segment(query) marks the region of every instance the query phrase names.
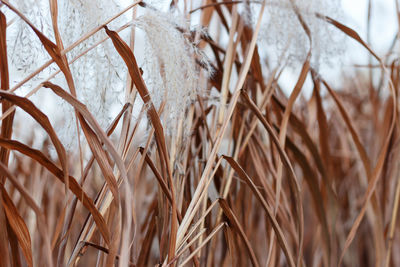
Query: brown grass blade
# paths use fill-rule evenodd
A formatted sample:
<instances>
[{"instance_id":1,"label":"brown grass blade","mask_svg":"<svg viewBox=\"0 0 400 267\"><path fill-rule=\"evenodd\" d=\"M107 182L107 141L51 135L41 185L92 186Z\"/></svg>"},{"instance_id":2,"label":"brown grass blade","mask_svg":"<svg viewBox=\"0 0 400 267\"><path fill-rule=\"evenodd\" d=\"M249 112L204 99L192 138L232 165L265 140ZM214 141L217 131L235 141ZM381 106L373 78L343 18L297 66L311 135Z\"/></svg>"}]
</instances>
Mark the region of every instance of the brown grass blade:
<instances>
[{"instance_id":1,"label":"brown grass blade","mask_svg":"<svg viewBox=\"0 0 400 267\"><path fill-rule=\"evenodd\" d=\"M9 83L8 60L7 51L6 28L7 28L5 15L0 11L0 59L1 57L0 64L0 90L9 90ZM6 138L11 138L12 134L12 128L14 117L15 112L13 112L8 118L2 121L1 128L1 137ZM3 162L7 167L9 156L9 151L1 147L0 152L0 162ZM6 101L2 101L2 113L6 112L6 110L12 105ZM4 178L2 174L0 174L0 181L3 182Z\"/></svg>"},{"instance_id":2,"label":"brown grass blade","mask_svg":"<svg viewBox=\"0 0 400 267\"><path fill-rule=\"evenodd\" d=\"M11 266L11 258L7 255L10 255L9 250L9 240L7 230L7 221L3 206L1 204L0 207L0 251L2 256L3 254L3 259L2 266L6 267ZM0 189L0 198L2 194Z\"/></svg>"},{"instance_id":3,"label":"brown grass blade","mask_svg":"<svg viewBox=\"0 0 400 267\"><path fill-rule=\"evenodd\" d=\"M221 87L219 116L218 117L218 124L222 125L223 120L224 116L229 89L229 83L231 80L231 73L233 65L231 64L236 56L235 52L237 43L234 41L234 37L237 32L237 28L239 16L236 6L232 10L233 15L232 16L232 22L229 31L229 37L228 46L225 57L223 65L223 74Z\"/></svg>"},{"instance_id":4,"label":"brown grass blade","mask_svg":"<svg viewBox=\"0 0 400 267\"><path fill-rule=\"evenodd\" d=\"M325 165L328 170L329 177L327 177L328 182L331 183L331 176L333 175L331 169L331 158L332 156L329 145L329 126L328 122L327 115L324 110L323 103L320 92L321 90L320 82L317 77L317 73L311 68L311 73L314 85L313 96L315 97L317 109L316 111L317 113L318 126L320 139L319 142L321 149L321 157Z\"/></svg>"},{"instance_id":5,"label":"brown grass blade","mask_svg":"<svg viewBox=\"0 0 400 267\"><path fill-rule=\"evenodd\" d=\"M395 196L393 206L392 216L391 216L389 232L389 241L388 248L385 261L385 267L389 267L390 266L391 256L393 244L397 218L398 213L400 204L400 179L398 179L397 182Z\"/></svg>"},{"instance_id":6,"label":"brown grass blade","mask_svg":"<svg viewBox=\"0 0 400 267\"><path fill-rule=\"evenodd\" d=\"M4 90L8 90L9 88L9 82L8 63L7 49L6 34L6 29L7 27L6 22L6 18L3 12L0 11L0 58L2 59L0 62L0 89Z\"/></svg>"},{"instance_id":7,"label":"brown grass blade","mask_svg":"<svg viewBox=\"0 0 400 267\"><path fill-rule=\"evenodd\" d=\"M82 250L89 246L90 247L92 247L98 250L107 254L111 253L110 252L109 249L106 248L97 244L89 242L84 242L82 249ZM131 267L135 267L136 265L131 262L129 262L127 266ZM116 260L119 260L120 258L120 256L118 255L116 255Z\"/></svg>"},{"instance_id":8,"label":"brown grass blade","mask_svg":"<svg viewBox=\"0 0 400 267\"><path fill-rule=\"evenodd\" d=\"M117 152L114 146L111 142L106 133L103 131L98 123L91 113L87 110L86 106L80 102L73 96L69 94L60 87L56 85L49 82L45 82L42 86L49 88L56 94L65 100L73 106L86 121L96 135L99 139L99 141L102 141L107 148L109 152L113 158L121 173L121 176L127 181L127 176L126 169L122 160L120 156ZM85 130L85 127L82 128Z\"/></svg>"},{"instance_id":9,"label":"brown grass blade","mask_svg":"<svg viewBox=\"0 0 400 267\"><path fill-rule=\"evenodd\" d=\"M270 136L272 141L276 146L282 162L287 169L289 173L290 180L290 184L293 190L294 194L294 198L296 209L296 216L297 224L299 229L298 234L298 241L301 245L303 241L304 231L304 223L303 212L302 201L300 193L300 187L297 181L295 172L286 153L282 148L278 138L272 128L268 122L264 117L258 108L255 104L243 90L242 95L244 99L247 103L249 107L255 114L259 120L260 120ZM298 258L302 257L301 249L303 248L299 247Z\"/></svg>"},{"instance_id":10,"label":"brown grass blade","mask_svg":"<svg viewBox=\"0 0 400 267\"><path fill-rule=\"evenodd\" d=\"M15 234L18 240L18 242L21 248L26 261L29 267L33 267L32 251L31 244L31 240L29 232L27 227L23 219L20 215L17 209L14 205L10 197L2 185L1 187L2 193L2 203L6 216L11 228ZM8 256L4 255L6 257Z\"/></svg>"},{"instance_id":11,"label":"brown grass blade","mask_svg":"<svg viewBox=\"0 0 400 267\"><path fill-rule=\"evenodd\" d=\"M240 237L244 243L246 247L248 253L253 266L255 267L259 267L260 266L254 252L250 243L239 221L236 216L231 209L225 199L219 199L219 203L224 213L228 219L229 223Z\"/></svg>"},{"instance_id":12,"label":"brown grass blade","mask_svg":"<svg viewBox=\"0 0 400 267\"><path fill-rule=\"evenodd\" d=\"M390 151L388 151L389 143L391 137L393 133L394 127L394 123L392 123L389 131L388 138L386 139L380 154L379 155L378 160L373 170L371 175L371 179L368 184L368 186L363 198L363 204L359 214L354 222L348 235L340 258L339 265L342 261L345 253L351 244L355 236L367 209L367 206L375 190L380 177L383 166L385 162L385 159ZM394 114L393 118L397 117Z\"/></svg>"},{"instance_id":13,"label":"brown grass blade","mask_svg":"<svg viewBox=\"0 0 400 267\"><path fill-rule=\"evenodd\" d=\"M145 160L148 165L154 174L164 194L170 202L172 205L172 197L167 185L159 172L154 164L150 158L147 154L143 155L144 152L144 148L140 147L139 150L141 154L145 157Z\"/></svg>"},{"instance_id":14,"label":"brown grass blade","mask_svg":"<svg viewBox=\"0 0 400 267\"><path fill-rule=\"evenodd\" d=\"M372 169L371 165L370 160L362 144L359 136L357 133L349 115L348 114L341 101L337 95L334 90L331 89L327 82L321 79L322 82L334 100L339 110L339 111L343 118L349 130L356 147L361 159L368 178L369 180L371 176L371 169Z\"/></svg>"},{"instance_id":15,"label":"brown grass blade","mask_svg":"<svg viewBox=\"0 0 400 267\"><path fill-rule=\"evenodd\" d=\"M6 175L8 179L18 191L35 213L38 221L37 227L44 240L44 246L46 250L46 257L47 255L46 262L47 266L53 266L53 264L51 252L52 252L50 243L50 239L49 234L47 230L47 226L44 215L40 208L35 201L27 191L24 187L2 162L0 164L0 170Z\"/></svg>"},{"instance_id":16,"label":"brown grass blade","mask_svg":"<svg viewBox=\"0 0 400 267\"><path fill-rule=\"evenodd\" d=\"M314 159L316 165L318 169L321 174L323 179L326 179L326 171L319 153L318 149L316 145L313 141L309 133L307 132L305 124L294 114L292 113L290 117L290 122L293 129L302 139L305 144L309 150ZM276 104L281 111L284 111L284 105L279 100L276 96L272 95L272 100L274 104ZM324 180L325 184L328 184L328 180Z\"/></svg>"},{"instance_id":17,"label":"brown grass blade","mask_svg":"<svg viewBox=\"0 0 400 267\"><path fill-rule=\"evenodd\" d=\"M279 243L286 257L288 264L293 267L296 265L293 259L293 256L288 243L279 224L276 219L273 211L269 206L259 190L252 180L236 161L232 157L224 156L223 157L230 165L236 172L243 181L248 185L262 205L271 224L276 234Z\"/></svg>"},{"instance_id":18,"label":"brown grass blade","mask_svg":"<svg viewBox=\"0 0 400 267\"><path fill-rule=\"evenodd\" d=\"M142 244L143 244L140 251L137 263L137 266L144 266L148 259L150 252L151 246L154 236L156 232L155 225L156 227L155 220L155 214L153 213L152 217L149 224L145 237Z\"/></svg>"},{"instance_id":19,"label":"brown grass blade","mask_svg":"<svg viewBox=\"0 0 400 267\"><path fill-rule=\"evenodd\" d=\"M367 43L363 40L362 39L357 32L343 24L337 21L330 17L322 15L317 13L316 16L321 19L333 25L350 37L357 41L358 42L363 46L379 61L381 61L381 60L370 47Z\"/></svg>"},{"instance_id":20,"label":"brown grass blade","mask_svg":"<svg viewBox=\"0 0 400 267\"><path fill-rule=\"evenodd\" d=\"M55 148L63 170L65 179L65 184L68 185L68 160L65 149L58 137L49 120L47 116L42 112L29 100L23 97L20 97L16 95L0 90L0 97L4 98L14 105L18 106L26 112L41 125L41 126L48 134L50 138L53 143Z\"/></svg>"},{"instance_id":21,"label":"brown grass blade","mask_svg":"<svg viewBox=\"0 0 400 267\"><path fill-rule=\"evenodd\" d=\"M359 153L365 168L369 182L368 187L363 199L363 205L349 233L341 255L339 265L343 259L345 253L348 248L352 242L360 224L365 214L366 210L369 200L372 196L379 178L383 166L387 151L388 147L388 143L393 132L394 128L395 119L396 115L393 114L391 127L390 128L388 137L385 142L382 150L379 156L378 161L373 171L367 155L356 132L346 111L335 92L334 92L323 79L322 82L334 99L345 122L350 131L352 137L356 145L357 150Z\"/></svg>"},{"instance_id":22,"label":"brown grass blade","mask_svg":"<svg viewBox=\"0 0 400 267\"><path fill-rule=\"evenodd\" d=\"M335 92L335 91L330 88L326 81L319 77L314 77L319 83L320 79L334 100L345 123L350 132L350 133L362 162L368 181L370 181L372 177L371 176L372 166L370 160L357 132L356 131L352 121L340 99ZM376 221L379 221L374 225L375 229L374 234L379 238L381 232L383 232L383 226L379 227L382 223L380 217L382 216L377 215ZM378 213L379 205L376 196L372 196L372 203L373 207ZM382 251L383 249L383 239L381 239L379 243Z\"/></svg>"},{"instance_id":23,"label":"brown grass blade","mask_svg":"<svg viewBox=\"0 0 400 267\"><path fill-rule=\"evenodd\" d=\"M127 44L125 43L115 31L110 30L105 26L106 33L109 35L116 49L124 61L127 67L128 67L128 71L145 105L149 105L148 113L151 121L155 130L156 140L160 150L162 158L167 161L168 155L166 148L164 134L162 125L159 117L150 97L150 95L142 76L134 55ZM170 166L168 163L166 167Z\"/></svg>"},{"instance_id":24,"label":"brown grass blade","mask_svg":"<svg viewBox=\"0 0 400 267\"><path fill-rule=\"evenodd\" d=\"M330 232L328 224L328 220L325 207L324 206L324 200L318 185L319 183L317 175L313 170L308 161L306 157L300 149L287 137L287 148L293 152L293 157L297 160L303 171L305 179L311 193L316 210L317 216L320 221L322 228L328 258L330 258L331 248L331 243Z\"/></svg>"},{"instance_id":25,"label":"brown grass blade","mask_svg":"<svg viewBox=\"0 0 400 267\"><path fill-rule=\"evenodd\" d=\"M8 56L7 53L7 42L6 35L7 25L6 18L3 12L0 11L0 84L0 90L9 90ZM19 266L20 264L17 242L17 238L11 229L2 208L1 213L2 224L0 226L0 232L1 238L0 251L6 257L8 256L9 246L10 245L14 265ZM0 132L1 138L11 138L12 134L12 127L14 119L15 112L12 112L6 119L2 121ZM1 162L8 166L10 151L3 147L0 150L0 162ZM6 110L12 105L7 101L2 101L2 113L6 112ZM0 173L0 182L3 183L5 179L4 173ZM9 264L9 260L5 259L5 265Z\"/></svg>"},{"instance_id":26,"label":"brown grass blade","mask_svg":"<svg viewBox=\"0 0 400 267\"><path fill-rule=\"evenodd\" d=\"M194 250L179 266L182 267L194 257L211 239L213 237L225 226L225 223L221 223L213 229L213 230L207 238L205 238L203 242L199 245L199 247Z\"/></svg>"},{"instance_id":27,"label":"brown grass blade","mask_svg":"<svg viewBox=\"0 0 400 267\"><path fill-rule=\"evenodd\" d=\"M389 87L391 91L392 95L393 104L392 111L392 116L389 131L386 138L384 142L376 164L371 173L371 178L368 184L367 190L363 198L363 204L361 210L352 226L350 231L348 235L340 258L339 265L340 265L343 259L345 253L352 242L358 229L361 222L365 214L368 203L372 196L374 192L380 176L388 151L390 140L392 136L395 126L397 115L397 104L396 97L397 93L391 80L389 80ZM318 14L317 13L317 17L325 20L333 25L342 31L347 35L355 40L368 50L380 63L385 75L388 75L385 65L381 59L375 53L369 46L368 44L363 41L356 31L329 17ZM325 87L328 84L324 83Z\"/></svg>"},{"instance_id":28,"label":"brown grass blade","mask_svg":"<svg viewBox=\"0 0 400 267\"><path fill-rule=\"evenodd\" d=\"M15 150L35 160L49 171L63 183L64 183L64 173L40 151L29 147L17 141L0 138L0 146L11 150ZM102 233L102 236L107 244L109 244L111 235L107 227L104 219L97 209L94 205L93 200L87 196L85 192L73 176L69 176L69 188L80 201L89 211L92 215L100 232Z\"/></svg>"},{"instance_id":29,"label":"brown grass blade","mask_svg":"<svg viewBox=\"0 0 400 267\"><path fill-rule=\"evenodd\" d=\"M63 44L62 40L58 26L58 5L57 0L51 0L49 1L50 5L50 11L52 22L52 23L54 34L56 41L57 47L59 47L61 51L62 49L63 51Z\"/></svg>"},{"instance_id":30,"label":"brown grass blade","mask_svg":"<svg viewBox=\"0 0 400 267\"><path fill-rule=\"evenodd\" d=\"M65 91L61 87L46 81L43 86L51 89L53 92L73 106L77 113L77 115L90 147L99 165L113 195L116 212L115 220L118 224L114 229L112 241L110 248L110 253L108 258L107 256L107 265L110 266L116 257L120 237L121 225L121 206L117 180L114 174L106 153L102 147L102 141L111 155L120 172L123 181L127 182L128 178L126 168L122 159L109 139L96 120L86 107L73 96Z\"/></svg>"},{"instance_id":31,"label":"brown grass blade","mask_svg":"<svg viewBox=\"0 0 400 267\"><path fill-rule=\"evenodd\" d=\"M288 124L291 112L293 108L295 102L297 98L300 93L303 86L308 73L309 72L311 55L311 48L307 55L307 57L304 63L298 79L294 89L291 94L282 119L279 134L279 138L280 148L284 151ZM282 168L283 166L280 160L278 167L278 177L276 194L275 207L275 213L279 206L280 200L280 196L282 181ZM299 231L300 235L299 236L299 251L298 256L297 265L300 265L300 258L302 254L303 240L302 231ZM303 216L299 212L298 216ZM310 47L311 45L311 37L310 39ZM302 220L298 217L300 222ZM297 210L300 212L300 209ZM297 184L297 182L294 183Z\"/></svg>"},{"instance_id":32,"label":"brown grass blade","mask_svg":"<svg viewBox=\"0 0 400 267\"><path fill-rule=\"evenodd\" d=\"M128 71L145 105L149 105L148 114L155 130L155 137L159 150L160 156L164 161L163 165L166 170L172 198L172 208L171 229L169 247L168 260L171 261L175 254L176 239L178 223L177 220L177 210L176 206L174 185L172 179L172 173L170 169L170 165L162 124L155 108L152 102L148 91L133 53L129 47L120 37L117 32L109 30L106 25L105 27L106 33L111 39L116 49L124 61L128 69Z\"/></svg>"},{"instance_id":33,"label":"brown grass blade","mask_svg":"<svg viewBox=\"0 0 400 267\"><path fill-rule=\"evenodd\" d=\"M228 110L222 126L217 133L212 150L208 156L208 160L201 175L198 185L189 204L188 210L186 213L178 230L178 235L177 240L180 242L187 230L199 206L198 204L201 197L207 190L206 184L212 169L217 153L219 149L226 130L235 108L242 88L247 76L256 45L257 37L260 30L263 13L265 6L265 2L263 2L254 32L246 54L245 61L240 70L238 80L235 87L234 92L231 98Z\"/></svg>"},{"instance_id":34,"label":"brown grass blade","mask_svg":"<svg viewBox=\"0 0 400 267\"><path fill-rule=\"evenodd\" d=\"M283 150L285 147L285 143L287 132L287 128L291 112L293 108L295 102L300 93L305 81L310 68L310 64L312 49L312 39L310 30L302 15L297 6L294 0L290 0L290 4L298 19L308 38L310 47L309 48L306 59L304 63L295 87L291 93L281 122L279 136L279 141ZM276 195L275 206L275 213L279 207L280 199L280 195L282 183L282 164L279 160L278 169L278 175ZM299 241L300 250L298 254L302 255L303 240L302 236ZM300 256L297 260L297 265L300 265Z\"/></svg>"}]
</instances>

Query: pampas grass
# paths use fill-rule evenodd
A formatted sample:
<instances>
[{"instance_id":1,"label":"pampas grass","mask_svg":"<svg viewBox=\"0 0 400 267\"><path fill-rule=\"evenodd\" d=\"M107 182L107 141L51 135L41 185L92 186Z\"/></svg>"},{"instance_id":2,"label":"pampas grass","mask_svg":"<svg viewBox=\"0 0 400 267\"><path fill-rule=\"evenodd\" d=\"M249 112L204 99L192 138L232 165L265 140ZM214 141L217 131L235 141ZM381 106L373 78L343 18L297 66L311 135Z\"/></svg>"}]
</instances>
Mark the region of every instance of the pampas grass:
<instances>
[{"instance_id":1,"label":"pampas grass","mask_svg":"<svg viewBox=\"0 0 400 267\"><path fill-rule=\"evenodd\" d=\"M400 265L398 213L400 194L398 113L399 63L394 49L380 55L356 31L345 25L338 1L171 1L131 2L127 5L111 1L58 1L0 0L0 103L2 108L0 143L0 266L395 266ZM328 69L333 58L341 59L346 51L345 42L355 42L370 55L368 66L352 65L351 70L325 77L320 68ZM282 72L301 68L293 79L294 86L287 96L280 85L285 82Z\"/></svg>"}]
</instances>

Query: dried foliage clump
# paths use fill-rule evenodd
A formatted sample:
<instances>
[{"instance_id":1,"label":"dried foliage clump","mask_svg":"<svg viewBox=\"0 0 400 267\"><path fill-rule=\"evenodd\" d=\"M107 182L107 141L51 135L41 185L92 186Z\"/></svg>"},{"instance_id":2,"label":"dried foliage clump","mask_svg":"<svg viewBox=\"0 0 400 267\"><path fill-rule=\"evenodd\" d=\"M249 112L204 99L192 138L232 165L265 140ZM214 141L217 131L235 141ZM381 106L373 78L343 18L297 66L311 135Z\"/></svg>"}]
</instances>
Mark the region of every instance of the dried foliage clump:
<instances>
[{"instance_id":1,"label":"dried foliage clump","mask_svg":"<svg viewBox=\"0 0 400 267\"><path fill-rule=\"evenodd\" d=\"M395 48L398 44L398 33L390 52L379 54L355 31L340 20L338 1L201 1L179 0L169 1L165 11L158 2L132 1L126 6L113 1L65 1L0 0L0 104L2 109L0 139L0 266L334 266L398 266L400 243L398 213L400 198L400 160L398 102L400 67ZM331 41L335 34L369 52L369 65L350 67L354 70L341 74L341 81L331 81L321 73L319 67L334 57L342 57L340 42ZM297 64L300 69L289 95L283 94L281 73ZM273 47L265 53L265 41ZM309 90L310 97L304 97L303 90ZM280 58L278 65L270 62Z\"/></svg>"}]
</instances>

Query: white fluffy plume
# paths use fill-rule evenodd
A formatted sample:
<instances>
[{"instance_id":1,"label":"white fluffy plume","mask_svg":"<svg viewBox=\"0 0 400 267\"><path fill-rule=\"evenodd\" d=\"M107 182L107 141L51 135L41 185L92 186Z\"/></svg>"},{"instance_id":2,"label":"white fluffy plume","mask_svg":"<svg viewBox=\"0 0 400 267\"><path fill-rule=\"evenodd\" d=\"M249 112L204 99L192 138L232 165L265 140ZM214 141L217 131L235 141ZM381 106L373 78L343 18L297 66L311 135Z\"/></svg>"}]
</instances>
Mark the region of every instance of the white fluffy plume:
<instances>
[{"instance_id":1,"label":"white fluffy plume","mask_svg":"<svg viewBox=\"0 0 400 267\"><path fill-rule=\"evenodd\" d=\"M202 90L199 84L199 79L200 71L196 59L202 62L208 62L201 53L197 50L195 45L190 40L191 33L187 22L178 16L172 15L174 13L164 13L148 8L145 15L138 18L136 25L144 31L146 37L145 48L144 77L147 84L153 101L158 109L164 101L165 104L163 116L164 126L169 134L176 127L176 123L181 117L185 115L185 111L188 106Z\"/></svg>"}]
</instances>

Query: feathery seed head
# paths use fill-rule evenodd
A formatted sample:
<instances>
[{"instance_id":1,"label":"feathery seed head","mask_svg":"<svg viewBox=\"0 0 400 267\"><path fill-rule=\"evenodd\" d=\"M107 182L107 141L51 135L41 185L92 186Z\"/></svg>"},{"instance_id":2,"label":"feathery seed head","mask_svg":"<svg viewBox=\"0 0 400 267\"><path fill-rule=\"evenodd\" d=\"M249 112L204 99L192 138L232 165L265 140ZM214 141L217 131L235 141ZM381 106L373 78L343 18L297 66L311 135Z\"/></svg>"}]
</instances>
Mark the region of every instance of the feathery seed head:
<instances>
[{"instance_id":1,"label":"feathery seed head","mask_svg":"<svg viewBox=\"0 0 400 267\"><path fill-rule=\"evenodd\" d=\"M322 62L328 64L332 62L332 57L344 53L345 48L343 44L345 38L329 24L316 17L316 12L333 17L341 17L342 13L339 0L326 1L318 0L310 0L306 1L300 0L267 0L266 12L264 15L264 21L260 35L260 41L266 43L270 46L278 51L278 54L286 53L289 64L292 64L304 61L310 46L310 42L293 9L293 3L294 3L311 32L312 44L312 56L311 65L316 69Z\"/></svg>"},{"instance_id":2,"label":"feathery seed head","mask_svg":"<svg viewBox=\"0 0 400 267\"><path fill-rule=\"evenodd\" d=\"M185 110L201 90L199 83L199 78L200 72L199 67L196 63L196 58L204 65L209 68L208 61L200 50L190 41L191 33L189 29L189 24L181 16L177 16L172 13L165 13L152 9L147 9L146 14L138 18L136 24L145 33L147 45L145 47L144 77L149 89L151 96L156 108L160 108L161 104L165 103L163 119L164 126L170 135L176 127L176 122L185 115Z\"/></svg>"},{"instance_id":3,"label":"feathery seed head","mask_svg":"<svg viewBox=\"0 0 400 267\"><path fill-rule=\"evenodd\" d=\"M78 99L86 105L89 110L96 118L103 129L111 122L110 113L111 107L117 104L122 106L119 98L122 94L126 72L121 58L114 55L115 50L111 41L107 41L86 53L70 66L77 92ZM113 1L102 1L58 0L58 24L61 37L65 48L69 46L83 36L91 29L103 23L118 12L118 5ZM23 77L35 70L43 64L50 58L35 34L24 21L19 19L16 24L16 28L12 32L17 38L11 36L10 40L17 40L9 45L13 52L11 56L12 68L21 69ZM49 1L45 0L36 1L30 0L17 0L16 4L18 9L28 17L38 29L50 39L54 41L54 33L50 13ZM57 131L63 143L71 150L76 147L77 141L73 139L76 134L73 109L63 101L56 98L60 107L62 116L62 124ZM82 52L107 36L103 31L99 31L66 54L69 61L80 55ZM47 71L37 76L35 80L43 80L59 68L51 64ZM57 75L54 82L68 89L62 74ZM121 19L113 21L111 26L120 24ZM36 84L27 83L25 87L32 87Z\"/></svg>"}]
</instances>

